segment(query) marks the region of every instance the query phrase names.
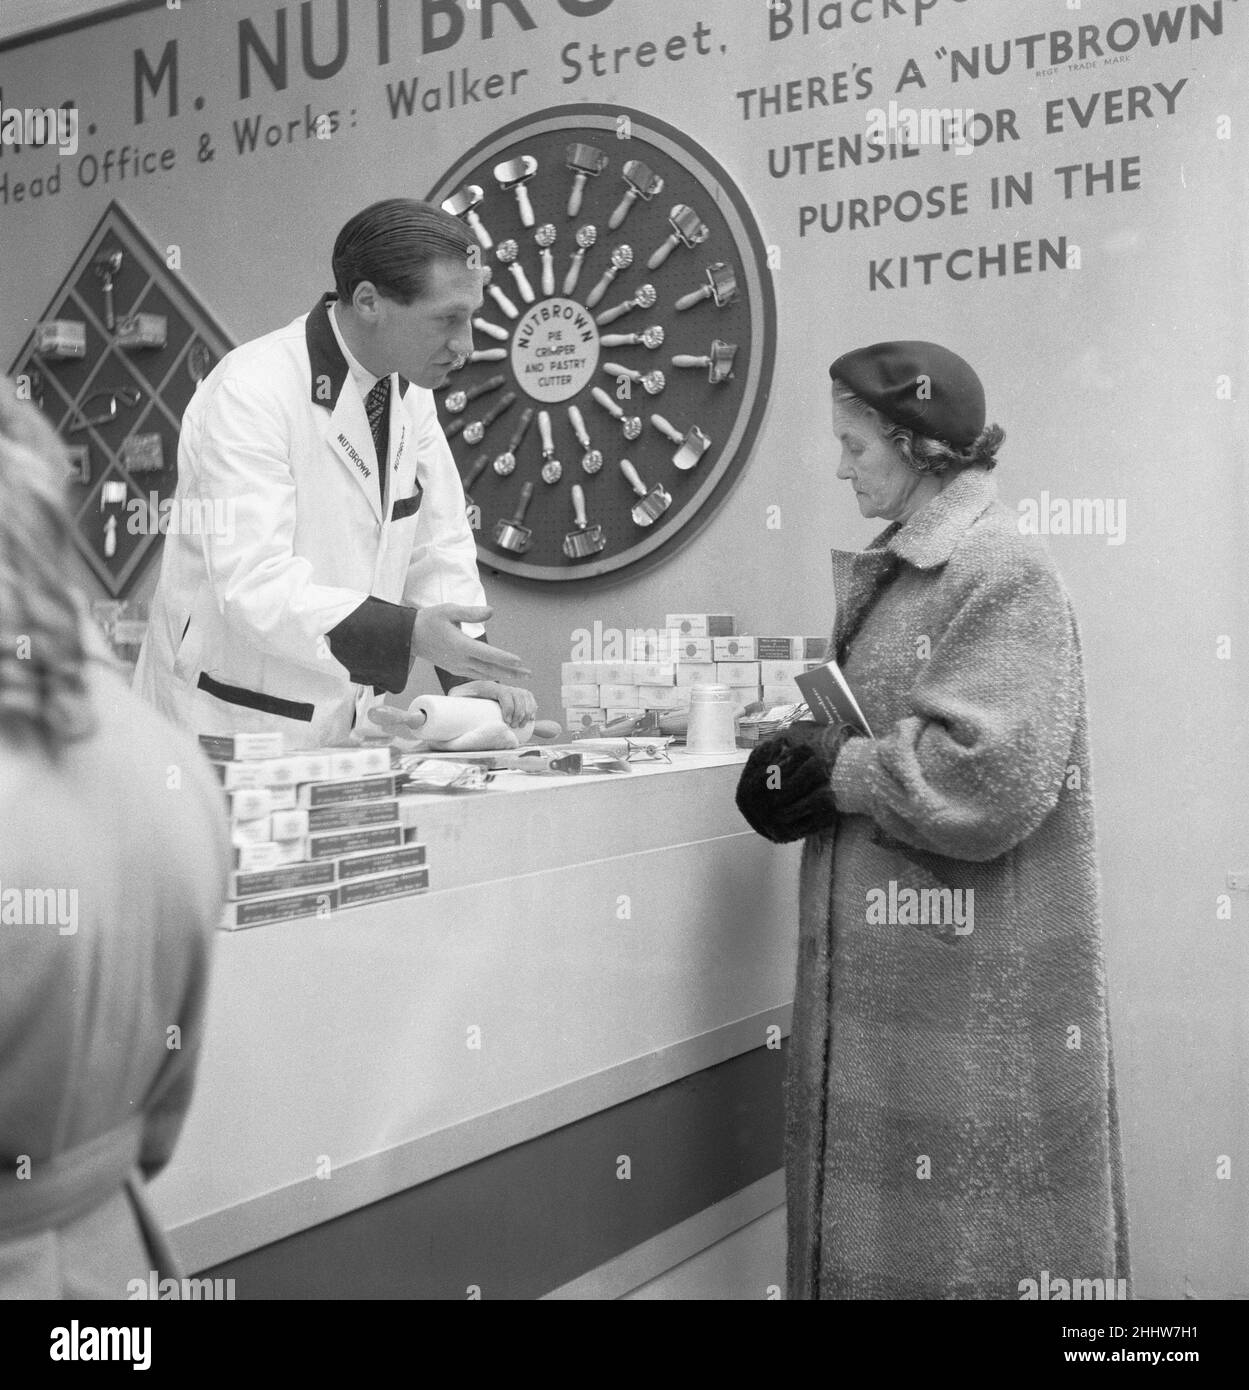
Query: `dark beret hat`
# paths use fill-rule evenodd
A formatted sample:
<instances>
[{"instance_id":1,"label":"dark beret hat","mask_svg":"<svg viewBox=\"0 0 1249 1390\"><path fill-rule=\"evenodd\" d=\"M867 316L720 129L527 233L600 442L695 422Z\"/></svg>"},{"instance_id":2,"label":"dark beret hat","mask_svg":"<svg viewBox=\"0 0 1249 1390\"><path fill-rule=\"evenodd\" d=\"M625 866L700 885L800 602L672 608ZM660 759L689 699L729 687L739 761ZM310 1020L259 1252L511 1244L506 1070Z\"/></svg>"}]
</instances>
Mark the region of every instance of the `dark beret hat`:
<instances>
[{"instance_id":1,"label":"dark beret hat","mask_svg":"<svg viewBox=\"0 0 1249 1390\"><path fill-rule=\"evenodd\" d=\"M958 447L969 446L984 428L986 417L984 390L978 376L964 359L937 344L920 341L894 341L874 344L842 355L829 368L830 377L837 379L891 422ZM927 379L922 390L920 378Z\"/></svg>"}]
</instances>

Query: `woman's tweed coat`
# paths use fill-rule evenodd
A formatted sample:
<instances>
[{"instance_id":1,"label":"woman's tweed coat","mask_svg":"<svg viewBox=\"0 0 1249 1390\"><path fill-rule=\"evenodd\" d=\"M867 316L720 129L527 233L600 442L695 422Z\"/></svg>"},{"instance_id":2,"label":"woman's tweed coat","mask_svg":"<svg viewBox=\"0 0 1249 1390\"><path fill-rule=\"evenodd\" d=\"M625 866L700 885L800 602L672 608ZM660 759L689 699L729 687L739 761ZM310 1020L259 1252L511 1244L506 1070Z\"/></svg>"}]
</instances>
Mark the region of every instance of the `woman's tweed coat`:
<instances>
[{"instance_id":1,"label":"woman's tweed coat","mask_svg":"<svg viewBox=\"0 0 1249 1390\"><path fill-rule=\"evenodd\" d=\"M846 742L833 767L836 829L807 839L803 852L799 961L789 1067L786 1149L789 1226L789 1296L796 1298L1020 1299L1032 1279L1128 1280L1127 1231L1099 920L1083 674L1076 621L1063 585L1040 544L1022 535L985 469L963 471L906 526L892 525L862 555L834 552L836 623L831 644L876 736ZM928 926L908 920L908 890L956 890L928 897ZM1118 1282L1101 1286L1108 1298L1125 1296ZM972 912L961 926L949 909Z\"/></svg>"}]
</instances>

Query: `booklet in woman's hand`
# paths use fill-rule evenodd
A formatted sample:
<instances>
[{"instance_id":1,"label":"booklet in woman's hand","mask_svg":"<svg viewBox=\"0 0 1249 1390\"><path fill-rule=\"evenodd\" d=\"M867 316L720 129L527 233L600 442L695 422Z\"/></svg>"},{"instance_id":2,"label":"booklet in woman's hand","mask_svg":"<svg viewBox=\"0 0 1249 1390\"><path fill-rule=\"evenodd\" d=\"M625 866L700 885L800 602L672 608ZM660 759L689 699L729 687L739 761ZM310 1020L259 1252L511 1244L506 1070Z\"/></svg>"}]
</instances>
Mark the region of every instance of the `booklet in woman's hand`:
<instances>
[{"instance_id":1,"label":"booklet in woman's hand","mask_svg":"<svg viewBox=\"0 0 1249 1390\"><path fill-rule=\"evenodd\" d=\"M843 722L850 725L869 737L874 737L869 725L836 661L829 661L794 677L795 681L805 698L814 720L819 723Z\"/></svg>"}]
</instances>

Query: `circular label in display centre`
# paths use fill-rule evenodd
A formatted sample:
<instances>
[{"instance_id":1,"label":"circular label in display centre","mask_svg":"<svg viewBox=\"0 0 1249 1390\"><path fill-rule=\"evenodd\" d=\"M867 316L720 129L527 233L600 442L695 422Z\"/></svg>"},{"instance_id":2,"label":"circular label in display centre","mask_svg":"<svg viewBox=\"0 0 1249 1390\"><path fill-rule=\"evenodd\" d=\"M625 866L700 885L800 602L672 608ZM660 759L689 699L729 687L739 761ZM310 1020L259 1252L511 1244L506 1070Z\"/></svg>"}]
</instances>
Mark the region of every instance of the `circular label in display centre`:
<instances>
[{"instance_id":1,"label":"circular label in display centre","mask_svg":"<svg viewBox=\"0 0 1249 1390\"><path fill-rule=\"evenodd\" d=\"M521 317L514 331L511 349L511 360L515 381L530 398L543 403L562 402L575 396L591 383L599 359L599 335L592 313L577 301L561 297L551 297L534 304Z\"/></svg>"}]
</instances>

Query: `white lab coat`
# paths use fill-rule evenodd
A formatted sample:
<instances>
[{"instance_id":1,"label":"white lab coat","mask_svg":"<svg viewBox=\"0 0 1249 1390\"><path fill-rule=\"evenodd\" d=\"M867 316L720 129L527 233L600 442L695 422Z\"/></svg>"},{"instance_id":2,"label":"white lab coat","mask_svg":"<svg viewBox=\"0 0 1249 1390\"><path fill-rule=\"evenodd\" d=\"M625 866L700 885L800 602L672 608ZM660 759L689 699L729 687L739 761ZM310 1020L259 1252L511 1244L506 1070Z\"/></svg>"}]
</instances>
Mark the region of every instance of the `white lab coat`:
<instances>
[{"instance_id":1,"label":"white lab coat","mask_svg":"<svg viewBox=\"0 0 1249 1390\"><path fill-rule=\"evenodd\" d=\"M400 677L386 688L403 689L410 617L385 605L485 604L462 486L430 392L392 376L385 500L379 491L376 454L363 403L328 322L328 296L307 316L230 352L200 385L183 418L178 457L179 478L148 628L135 675L135 690L192 733L211 733L280 728L292 749L346 743L370 729L366 710L383 697L332 653L325 635L372 597L356 636Z\"/></svg>"}]
</instances>

